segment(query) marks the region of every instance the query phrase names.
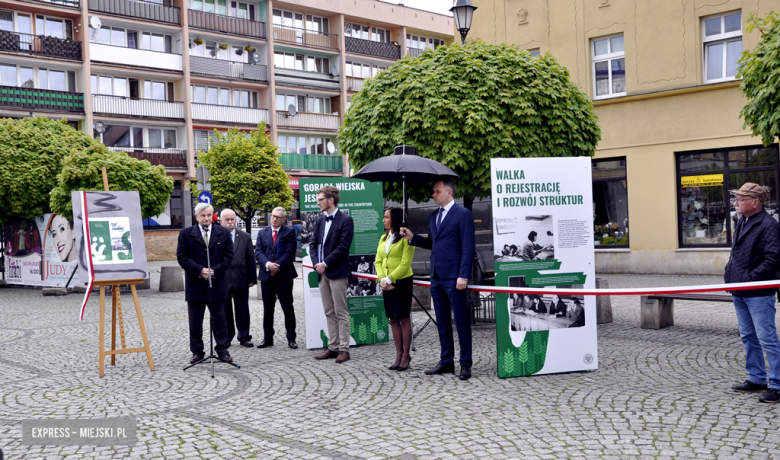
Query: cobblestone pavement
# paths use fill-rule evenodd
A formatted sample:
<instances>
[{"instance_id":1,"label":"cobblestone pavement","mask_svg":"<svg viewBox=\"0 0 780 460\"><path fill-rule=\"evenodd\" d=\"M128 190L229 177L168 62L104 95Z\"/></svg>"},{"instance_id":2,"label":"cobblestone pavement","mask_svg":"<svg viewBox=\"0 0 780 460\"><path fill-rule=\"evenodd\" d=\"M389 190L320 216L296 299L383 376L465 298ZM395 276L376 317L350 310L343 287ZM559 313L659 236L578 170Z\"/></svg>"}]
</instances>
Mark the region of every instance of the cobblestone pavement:
<instances>
[{"instance_id":1,"label":"cobblestone pavement","mask_svg":"<svg viewBox=\"0 0 780 460\"><path fill-rule=\"evenodd\" d=\"M395 355L391 343L353 348L353 360L343 365L313 360L314 351L277 346L264 350L232 346L231 351L241 370L219 364L215 380L205 366L182 372L189 358L186 305L182 293L157 293L159 266L175 263L154 263L152 289L139 294L157 371L150 372L143 354L119 356L115 367L107 365L105 378L98 378L98 298L90 300L83 323L76 320L81 295L52 298L30 289L0 289L0 446L8 458L162 458L417 459L440 458L779 458L778 405L758 404L756 395L734 394L728 387L744 380L744 356L732 304L676 302L674 327L658 331L640 329L638 297L612 297L614 322L598 326L600 368L594 372L497 379L493 327L474 329L474 377L465 383L452 376L425 376L422 371L436 363L440 347L435 328L429 327L419 336L410 371L400 374L386 369ZM138 425L138 443L132 447L36 447L21 445L22 419L134 417ZM611 287L718 283L719 277L608 276ZM141 343L132 303L125 297L125 318L129 347ZM250 300L255 342L261 340L261 302ZM303 343L303 308L301 282L296 285L299 344ZM283 317L277 308L276 330L283 330ZM425 317L420 311L413 316L419 326Z\"/></svg>"}]
</instances>

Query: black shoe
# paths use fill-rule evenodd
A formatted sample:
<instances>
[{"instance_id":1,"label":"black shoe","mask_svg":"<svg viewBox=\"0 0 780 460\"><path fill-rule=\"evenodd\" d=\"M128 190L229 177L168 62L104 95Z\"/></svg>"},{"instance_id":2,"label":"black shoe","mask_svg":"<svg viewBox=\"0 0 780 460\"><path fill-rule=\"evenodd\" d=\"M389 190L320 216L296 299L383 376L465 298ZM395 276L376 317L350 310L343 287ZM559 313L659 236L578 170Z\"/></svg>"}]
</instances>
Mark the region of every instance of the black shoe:
<instances>
[{"instance_id":1,"label":"black shoe","mask_svg":"<svg viewBox=\"0 0 780 460\"><path fill-rule=\"evenodd\" d=\"M190 364L194 364L196 363L205 357L205 354L196 354L198 353L194 354L190 360Z\"/></svg>"},{"instance_id":2,"label":"black shoe","mask_svg":"<svg viewBox=\"0 0 780 460\"><path fill-rule=\"evenodd\" d=\"M261 343L257 345L257 348L265 348L273 346L273 340L271 339L264 338L262 342Z\"/></svg>"},{"instance_id":3,"label":"black shoe","mask_svg":"<svg viewBox=\"0 0 780 460\"><path fill-rule=\"evenodd\" d=\"M393 371L397 370L400 366L396 365L392 365L387 368L387 369Z\"/></svg>"},{"instance_id":4,"label":"black shoe","mask_svg":"<svg viewBox=\"0 0 780 460\"><path fill-rule=\"evenodd\" d=\"M757 384L750 381L746 380L743 384L735 385L731 387L733 391L748 392L754 392L767 390L767 384Z\"/></svg>"},{"instance_id":5,"label":"black shoe","mask_svg":"<svg viewBox=\"0 0 780 460\"><path fill-rule=\"evenodd\" d=\"M407 370L410 368L410 364L412 359L410 356L408 362L406 366L398 366L396 369L397 372L402 372Z\"/></svg>"},{"instance_id":6,"label":"black shoe","mask_svg":"<svg viewBox=\"0 0 780 460\"><path fill-rule=\"evenodd\" d=\"M220 354L219 353L218 358L222 361L228 363L232 363L233 361L232 357L228 354L230 353L224 352L226 353Z\"/></svg>"},{"instance_id":7,"label":"black shoe","mask_svg":"<svg viewBox=\"0 0 780 460\"><path fill-rule=\"evenodd\" d=\"M775 403L780 402L780 390L772 388L768 388L759 398L759 402L770 403Z\"/></svg>"},{"instance_id":8,"label":"black shoe","mask_svg":"<svg viewBox=\"0 0 780 460\"><path fill-rule=\"evenodd\" d=\"M471 376L471 366L463 366L462 364L459 379L462 380L468 380Z\"/></svg>"},{"instance_id":9,"label":"black shoe","mask_svg":"<svg viewBox=\"0 0 780 460\"><path fill-rule=\"evenodd\" d=\"M247 340L248 341L244 341L240 342L240 345L244 347L250 348L254 347L254 345L251 341Z\"/></svg>"},{"instance_id":10,"label":"black shoe","mask_svg":"<svg viewBox=\"0 0 780 460\"><path fill-rule=\"evenodd\" d=\"M292 349L297 349L298 347L298 345L294 339L288 339L288 347Z\"/></svg>"},{"instance_id":11,"label":"black shoe","mask_svg":"<svg viewBox=\"0 0 780 460\"><path fill-rule=\"evenodd\" d=\"M435 368L423 372L427 375L433 375L449 373L454 374L454 363L450 363L444 364L438 363Z\"/></svg>"}]
</instances>

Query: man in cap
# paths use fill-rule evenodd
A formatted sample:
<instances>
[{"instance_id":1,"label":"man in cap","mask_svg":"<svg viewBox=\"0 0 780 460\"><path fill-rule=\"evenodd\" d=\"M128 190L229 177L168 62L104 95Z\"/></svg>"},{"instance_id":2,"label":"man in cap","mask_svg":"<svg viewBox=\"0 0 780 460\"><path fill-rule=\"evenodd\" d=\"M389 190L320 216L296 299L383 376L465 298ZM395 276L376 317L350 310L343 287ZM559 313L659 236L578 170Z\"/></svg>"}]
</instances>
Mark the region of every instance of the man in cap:
<instances>
[{"instance_id":1,"label":"man in cap","mask_svg":"<svg viewBox=\"0 0 780 460\"><path fill-rule=\"evenodd\" d=\"M738 190L731 190L736 196L734 203L736 211L742 215L736 225L733 233L731 254L725 269L725 283L737 283L775 280L780 266L780 225L763 209L762 204L768 197L767 192L759 185L747 182ZM732 386L734 391L749 392L764 391L758 401L772 403L780 402L780 342L777 335L775 323L775 288L731 291L737 315L739 330L745 349L748 378L744 383ZM765 351L769 365L769 376L766 369L763 350Z\"/></svg>"}]
</instances>

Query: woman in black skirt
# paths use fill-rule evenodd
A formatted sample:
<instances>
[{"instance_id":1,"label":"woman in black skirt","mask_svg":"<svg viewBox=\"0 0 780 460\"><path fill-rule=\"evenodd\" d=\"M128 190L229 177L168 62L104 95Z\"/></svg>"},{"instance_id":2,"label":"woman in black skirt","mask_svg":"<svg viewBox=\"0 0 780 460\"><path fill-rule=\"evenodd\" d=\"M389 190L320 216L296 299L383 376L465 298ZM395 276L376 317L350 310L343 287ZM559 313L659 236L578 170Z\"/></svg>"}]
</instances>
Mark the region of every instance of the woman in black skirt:
<instances>
[{"instance_id":1,"label":"woman in black skirt","mask_svg":"<svg viewBox=\"0 0 780 460\"><path fill-rule=\"evenodd\" d=\"M409 368L412 331L410 317L412 298L413 282L411 265L415 248L408 244L408 240L400 236L399 232L403 219L402 209L398 208L387 208L384 213L384 222L385 233L380 239L375 260L377 279L383 291L384 304L386 315L391 325L396 351L396 360L389 370L404 371Z\"/></svg>"}]
</instances>

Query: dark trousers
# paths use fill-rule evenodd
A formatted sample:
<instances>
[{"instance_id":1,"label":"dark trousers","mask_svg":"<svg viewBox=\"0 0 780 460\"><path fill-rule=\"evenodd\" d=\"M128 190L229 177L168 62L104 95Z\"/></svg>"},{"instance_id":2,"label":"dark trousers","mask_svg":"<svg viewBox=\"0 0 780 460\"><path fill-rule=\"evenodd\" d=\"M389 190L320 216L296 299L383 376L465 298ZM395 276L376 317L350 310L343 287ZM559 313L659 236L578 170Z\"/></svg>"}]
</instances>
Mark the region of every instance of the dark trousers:
<instances>
[{"instance_id":1,"label":"dark trousers","mask_svg":"<svg viewBox=\"0 0 780 460\"><path fill-rule=\"evenodd\" d=\"M207 303L203 302L188 302L189 329L190 331L190 348L192 353L203 355L204 351L203 335L202 326ZM211 301L210 314L211 326L216 344L215 349L219 355L219 353L228 349L230 344L227 334L224 310L224 305L225 301Z\"/></svg>"},{"instance_id":2,"label":"dark trousers","mask_svg":"<svg viewBox=\"0 0 780 460\"><path fill-rule=\"evenodd\" d=\"M226 302L225 315L227 330L227 336L231 342L236 334L236 328L238 331L238 342L251 341L252 337L249 332L250 330L250 316L248 300L249 300L249 289L243 289L229 288L230 300Z\"/></svg>"},{"instance_id":3,"label":"dark trousers","mask_svg":"<svg viewBox=\"0 0 780 460\"><path fill-rule=\"evenodd\" d=\"M472 343L470 317L468 309L467 296L467 290L456 290L457 279L444 279L433 277L431 281L430 292L433 300L441 346L441 357L440 364L452 363L454 358L454 345L451 316L454 314L455 325L458 332L460 351L460 366L472 366Z\"/></svg>"},{"instance_id":4,"label":"dark trousers","mask_svg":"<svg viewBox=\"0 0 780 460\"><path fill-rule=\"evenodd\" d=\"M263 325L265 340L272 340L273 336L275 332L273 327L275 306L276 300L278 297L285 319L285 326L288 340L296 340L296 322L293 304L293 291L294 279L277 279L270 277L268 281L261 282L261 292L264 306Z\"/></svg>"}]
</instances>

